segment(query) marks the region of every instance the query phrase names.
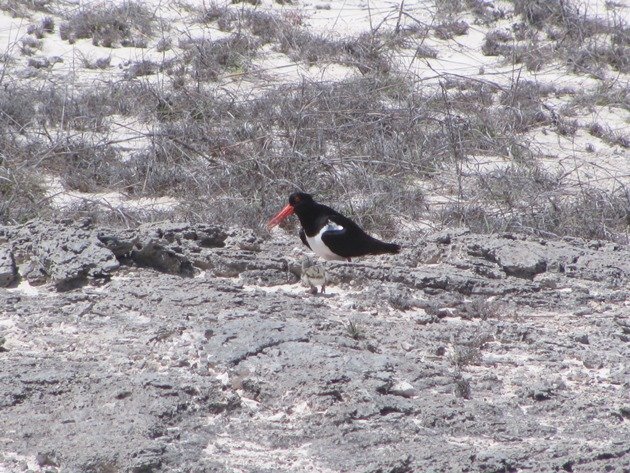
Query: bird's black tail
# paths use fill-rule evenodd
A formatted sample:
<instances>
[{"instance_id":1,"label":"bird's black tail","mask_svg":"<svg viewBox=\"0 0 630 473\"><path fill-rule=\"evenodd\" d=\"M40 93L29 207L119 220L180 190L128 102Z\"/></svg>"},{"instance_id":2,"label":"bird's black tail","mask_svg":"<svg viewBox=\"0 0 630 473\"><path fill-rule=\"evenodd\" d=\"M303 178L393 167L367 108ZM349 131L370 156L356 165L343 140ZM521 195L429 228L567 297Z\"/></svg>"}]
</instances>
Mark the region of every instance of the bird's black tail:
<instances>
[{"instance_id":1,"label":"bird's black tail","mask_svg":"<svg viewBox=\"0 0 630 473\"><path fill-rule=\"evenodd\" d=\"M377 240L379 244L375 246L374 250L371 254L382 254L387 253L396 254L400 252L401 246L397 244L393 243L387 243Z\"/></svg>"}]
</instances>

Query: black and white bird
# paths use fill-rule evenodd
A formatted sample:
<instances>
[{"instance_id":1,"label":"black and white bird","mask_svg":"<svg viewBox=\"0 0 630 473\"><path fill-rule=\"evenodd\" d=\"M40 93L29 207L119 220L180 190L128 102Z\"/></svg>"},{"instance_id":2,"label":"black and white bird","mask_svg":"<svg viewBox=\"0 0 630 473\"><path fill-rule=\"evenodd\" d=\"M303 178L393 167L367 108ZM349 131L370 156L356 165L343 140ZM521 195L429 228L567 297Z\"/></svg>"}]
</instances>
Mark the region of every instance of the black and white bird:
<instances>
[{"instance_id":1,"label":"black and white bird","mask_svg":"<svg viewBox=\"0 0 630 473\"><path fill-rule=\"evenodd\" d=\"M318 291L317 287L321 286L320 293L325 293L326 279L326 274L324 266L320 264L316 264L310 257L305 255L302 259L301 268L301 280L304 285L308 287L311 294L315 295Z\"/></svg>"},{"instance_id":2,"label":"black and white bird","mask_svg":"<svg viewBox=\"0 0 630 473\"><path fill-rule=\"evenodd\" d=\"M311 195L305 193L297 192L289 195L289 204L269 221L268 226L272 228L294 213L298 216L301 224L300 237L303 243L311 249L317 255L326 260L350 260L355 257L388 253L397 254L401 248L398 244L383 242L369 235L351 220L329 207L314 201Z\"/></svg>"}]
</instances>

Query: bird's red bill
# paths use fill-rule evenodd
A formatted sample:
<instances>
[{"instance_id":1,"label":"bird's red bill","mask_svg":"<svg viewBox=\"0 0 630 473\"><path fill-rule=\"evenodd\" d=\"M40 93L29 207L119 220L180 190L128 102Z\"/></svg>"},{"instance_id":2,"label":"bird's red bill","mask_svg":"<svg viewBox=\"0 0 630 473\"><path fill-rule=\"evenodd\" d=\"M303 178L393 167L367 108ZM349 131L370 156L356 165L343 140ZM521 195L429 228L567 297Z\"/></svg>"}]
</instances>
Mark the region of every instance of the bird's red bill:
<instances>
[{"instance_id":1,"label":"bird's red bill","mask_svg":"<svg viewBox=\"0 0 630 473\"><path fill-rule=\"evenodd\" d=\"M281 211L270 220L267 225L269 229L281 223L285 219L294 213L294 209L292 205L288 204L288 205L284 207Z\"/></svg>"}]
</instances>

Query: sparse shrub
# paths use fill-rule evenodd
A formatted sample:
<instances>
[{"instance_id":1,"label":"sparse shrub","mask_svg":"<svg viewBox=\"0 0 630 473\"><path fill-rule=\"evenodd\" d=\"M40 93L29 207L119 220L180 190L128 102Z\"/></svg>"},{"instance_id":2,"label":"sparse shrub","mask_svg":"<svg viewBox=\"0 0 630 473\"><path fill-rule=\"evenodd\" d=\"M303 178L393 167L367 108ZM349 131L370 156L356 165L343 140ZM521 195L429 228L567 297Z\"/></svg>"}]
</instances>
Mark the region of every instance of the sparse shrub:
<instances>
[{"instance_id":1,"label":"sparse shrub","mask_svg":"<svg viewBox=\"0 0 630 473\"><path fill-rule=\"evenodd\" d=\"M440 96L432 96L427 103L427 107L432 110L440 110L442 121L444 141L440 144L448 153L449 161L460 161L470 154L481 155L490 154L508 156L513 160L523 161L531 158L531 152L519 143L519 133L526 131L540 122L546 116L542 113L540 103L530 103L527 108L522 110L508 101L495 107L495 93L498 89L488 84L469 85L475 81L449 81L442 84L444 93ZM503 90L503 93L511 94L515 91Z\"/></svg>"},{"instance_id":2,"label":"sparse shrub","mask_svg":"<svg viewBox=\"0 0 630 473\"><path fill-rule=\"evenodd\" d=\"M439 25L434 28L435 35L440 39L446 40L451 39L456 36L459 36L467 34L469 27L468 22L461 20L457 21L454 21L443 23Z\"/></svg>"},{"instance_id":3,"label":"sparse shrub","mask_svg":"<svg viewBox=\"0 0 630 473\"><path fill-rule=\"evenodd\" d=\"M469 113L480 106L489 107L493 105L495 101L495 94L499 89L487 83L477 81L462 79L448 79L443 82L444 89L448 92L448 99L450 104L456 112L463 113Z\"/></svg>"},{"instance_id":4,"label":"sparse shrub","mask_svg":"<svg viewBox=\"0 0 630 473\"><path fill-rule=\"evenodd\" d=\"M349 337L357 341L365 338L364 332L360 325L359 324L352 321L351 322L350 320L346 326L346 332Z\"/></svg>"},{"instance_id":5,"label":"sparse shrub","mask_svg":"<svg viewBox=\"0 0 630 473\"><path fill-rule=\"evenodd\" d=\"M97 131L102 132L106 130L106 121L107 117L115 114L128 115L132 112L140 113L142 109L141 104L146 100L145 93L139 84L118 83L86 90L82 92L69 93L58 87L51 87L38 90L18 90L14 93L22 95L24 101L31 100L32 104L29 110L33 110L31 118L34 122L64 129L73 129L79 131Z\"/></svg>"},{"instance_id":6,"label":"sparse shrub","mask_svg":"<svg viewBox=\"0 0 630 473\"><path fill-rule=\"evenodd\" d=\"M107 56L109 57L105 57L97 59L95 63L95 67L99 69L105 69L109 67L111 63L111 56Z\"/></svg>"},{"instance_id":7,"label":"sparse shrub","mask_svg":"<svg viewBox=\"0 0 630 473\"><path fill-rule=\"evenodd\" d=\"M475 346L459 345L454 345L451 360L454 365L460 368L469 365L478 365L481 361L481 353L479 347Z\"/></svg>"},{"instance_id":8,"label":"sparse shrub","mask_svg":"<svg viewBox=\"0 0 630 473\"><path fill-rule=\"evenodd\" d=\"M578 6L571 0L514 0L514 13L521 16L526 22L539 29L554 25L560 26L570 37L581 41L586 38L606 31L607 27L603 20L597 18L593 18L585 14L581 14Z\"/></svg>"},{"instance_id":9,"label":"sparse shrub","mask_svg":"<svg viewBox=\"0 0 630 473\"><path fill-rule=\"evenodd\" d=\"M0 153L0 224L11 224L22 223L38 215L45 216L48 209L48 205L45 199L45 188L42 179L42 172L37 166L43 148L37 138L27 137L26 132L30 126L32 116L26 116L33 111L33 104L29 103L27 94L19 94L17 100L7 107L3 91L0 95ZM23 110L18 110L20 104L24 106ZM11 90L12 95L17 90Z\"/></svg>"},{"instance_id":10,"label":"sparse shrub","mask_svg":"<svg viewBox=\"0 0 630 473\"><path fill-rule=\"evenodd\" d=\"M483 206L475 203L449 206L443 209L438 216L444 224L455 226L464 225L476 232L492 232L515 231L539 236L552 237L574 236L589 239L600 239L624 241L624 236L630 224L630 196L624 188L611 193L584 185L571 192L559 179L535 169L529 171L525 169L506 168L506 170L478 176L478 194L469 197L470 202L489 202Z\"/></svg>"},{"instance_id":11,"label":"sparse shrub","mask_svg":"<svg viewBox=\"0 0 630 473\"><path fill-rule=\"evenodd\" d=\"M503 17L504 15L503 11L495 7L493 2L485 0L437 0L436 3L437 16L442 17L451 18L452 16L461 14L463 11L468 10L482 23L489 23Z\"/></svg>"},{"instance_id":12,"label":"sparse shrub","mask_svg":"<svg viewBox=\"0 0 630 473\"><path fill-rule=\"evenodd\" d=\"M569 2L558 0L514 0L514 14L522 16L525 21L534 26L540 28L549 24L556 24L563 21L568 16L574 14L570 9Z\"/></svg>"},{"instance_id":13,"label":"sparse shrub","mask_svg":"<svg viewBox=\"0 0 630 473\"><path fill-rule=\"evenodd\" d=\"M495 6L495 2L488 0L465 0L466 7L477 17L478 21L488 24L497 21L505 16L505 12L501 9Z\"/></svg>"},{"instance_id":14,"label":"sparse shrub","mask_svg":"<svg viewBox=\"0 0 630 473\"><path fill-rule=\"evenodd\" d=\"M457 336L458 340L453 344L450 359L453 364L460 369L468 365L476 365L480 364L482 357L481 351L487 343L494 340L494 336L487 332L481 331L472 333L466 332L462 332Z\"/></svg>"},{"instance_id":15,"label":"sparse shrub","mask_svg":"<svg viewBox=\"0 0 630 473\"><path fill-rule=\"evenodd\" d=\"M501 307L499 303L485 299L485 298L478 297L471 300L471 301L464 305L462 315L463 318L487 320L489 318L495 318L499 316Z\"/></svg>"},{"instance_id":16,"label":"sparse shrub","mask_svg":"<svg viewBox=\"0 0 630 473\"><path fill-rule=\"evenodd\" d=\"M458 202L444 206L433 216L445 224L466 224L478 231L516 230L539 235L572 235L616 239L627 229L628 198L621 190L610 193L585 187L571 190L562 177L542 172L536 165L536 148L527 146L528 132L551 125L567 137L576 133L579 121L566 119L572 110L556 112L546 99L552 94L568 95L520 78L509 88L491 82L443 75L439 92L396 71L394 55L397 48L416 49L431 28L420 23L387 31L383 29L348 38L323 37L305 28L301 14L277 15L255 9L229 6L225 2L190 11L204 22L234 33L218 41L195 39L180 42L184 53L160 65L146 61L131 64L123 81L75 88L71 86L0 91L0 122L9 138L29 143L29 155L15 143L8 147L22 163L46 155L40 170L63 178L69 187L88 191L112 186L134 195L168 195L182 198L186 218L257 227L296 187L309 191L383 237L395 236L401 221L414 222L426 216L427 204L419 183L454 172L461 181L457 183ZM558 2L549 3L552 13L536 12L545 5L537 1L529 12L524 4L511 30L496 30L487 36L483 53L499 55L534 72L560 57L586 71L606 66L625 70L624 49L629 45L624 25L589 23L582 16L556 17ZM263 46L306 64L338 63L357 68L365 77L327 83L307 82L266 87L245 98L228 89L217 90L202 83L230 74L247 74ZM154 31L153 14L135 2L116 7L103 3L101 8L80 11L60 25L60 35L70 41L83 36L102 46L145 44ZM437 4L454 7L433 31L444 40L467 32L468 24L458 16L464 10L474 11L477 24L502 13L485 0L443 0ZM628 89L611 80L595 91L575 94L569 108L580 114L580 108L606 105L622 108L630 106ZM143 129L129 139L145 144L119 159L121 151L107 134L117 115L136 116ZM461 170L471 156L501 158L512 166L476 174ZM628 147L628 139L602 124L591 131L607 143ZM166 81L132 80L159 70L165 72ZM88 68L110 67L109 57L84 61ZM166 36L156 43L157 51L167 51L173 46ZM420 46L419 56L435 57L436 51ZM53 32L41 22L34 34ZM575 23L579 33L566 33ZM404 308L404 300L391 302Z\"/></svg>"},{"instance_id":17,"label":"sparse shrub","mask_svg":"<svg viewBox=\"0 0 630 473\"><path fill-rule=\"evenodd\" d=\"M597 69L605 65L607 65L620 72L625 73L630 72L630 47L616 46L608 44L600 45L594 43L590 43L578 48L568 55L567 62L574 72L589 72Z\"/></svg>"},{"instance_id":18,"label":"sparse shrub","mask_svg":"<svg viewBox=\"0 0 630 473\"><path fill-rule=\"evenodd\" d=\"M172 42L171 38L165 37L164 37L160 39L156 45L156 51L160 52L164 52L168 51L172 49Z\"/></svg>"},{"instance_id":19,"label":"sparse shrub","mask_svg":"<svg viewBox=\"0 0 630 473\"><path fill-rule=\"evenodd\" d=\"M225 32L234 30L233 29L233 23L236 17L236 16L227 15L219 18L217 22L217 27L218 25L219 30Z\"/></svg>"},{"instance_id":20,"label":"sparse shrub","mask_svg":"<svg viewBox=\"0 0 630 473\"><path fill-rule=\"evenodd\" d=\"M213 2L208 5L204 4L204 9L199 21L206 23L216 21L223 17L227 15L231 15L232 11L226 6L219 6L217 3Z\"/></svg>"},{"instance_id":21,"label":"sparse shrub","mask_svg":"<svg viewBox=\"0 0 630 473\"><path fill-rule=\"evenodd\" d=\"M44 198L45 194L45 188L41 179L41 173L31 166L24 166L24 162L19 167L12 162L8 162L0 156L0 224L13 224L22 223L37 216L45 216L48 206ZM2 149L6 153L16 150L15 147L6 148ZM0 138L1 144L6 145L6 138Z\"/></svg>"},{"instance_id":22,"label":"sparse shrub","mask_svg":"<svg viewBox=\"0 0 630 473\"><path fill-rule=\"evenodd\" d=\"M541 104L543 98L550 94L554 90L548 87L544 87L534 82L528 81L520 81L513 85L510 89L503 91L500 97L500 102L504 107L503 111L508 119L512 129L518 132L526 131L536 126L550 123L551 119L543 110Z\"/></svg>"},{"instance_id":23,"label":"sparse shrub","mask_svg":"<svg viewBox=\"0 0 630 473\"><path fill-rule=\"evenodd\" d=\"M579 125L577 120L568 120L561 117L557 117L555 121L557 131L560 135L565 136L574 136L577 132Z\"/></svg>"},{"instance_id":24,"label":"sparse shrub","mask_svg":"<svg viewBox=\"0 0 630 473\"><path fill-rule=\"evenodd\" d=\"M618 144L620 146L624 148L630 148L630 137L626 135L621 135L621 134L617 136L616 136L613 142L614 144Z\"/></svg>"},{"instance_id":25,"label":"sparse shrub","mask_svg":"<svg viewBox=\"0 0 630 473\"><path fill-rule=\"evenodd\" d=\"M591 135L599 138L603 141L611 145L618 145L624 148L628 148L630 145L630 138L622 133L624 132L617 133L613 132L610 128L602 126L598 123L594 122L587 126L588 131Z\"/></svg>"},{"instance_id":26,"label":"sparse shrub","mask_svg":"<svg viewBox=\"0 0 630 473\"><path fill-rule=\"evenodd\" d=\"M626 47L630 46L630 27L623 22L619 22L611 27L611 44L614 46Z\"/></svg>"},{"instance_id":27,"label":"sparse shrub","mask_svg":"<svg viewBox=\"0 0 630 473\"><path fill-rule=\"evenodd\" d=\"M83 66L87 69L107 69L111 64L111 56L109 56L100 58L95 61L89 59L84 57L82 60Z\"/></svg>"},{"instance_id":28,"label":"sparse shrub","mask_svg":"<svg viewBox=\"0 0 630 473\"><path fill-rule=\"evenodd\" d=\"M463 9L463 0L436 0L435 4L438 17L439 16L449 16L453 14L459 14Z\"/></svg>"},{"instance_id":29,"label":"sparse shrub","mask_svg":"<svg viewBox=\"0 0 630 473\"><path fill-rule=\"evenodd\" d=\"M13 86L5 88L0 88L0 128L7 131L11 128L20 133L24 132L28 126L32 124L35 114L35 104L33 98L34 94L29 92L26 88L23 89Z\"/></svg>"},{"instance_id":30,"label":"sparse shrub","mask_svg":"<svg viewBox=\"0 0 630 473\"><path fill-rule=\"evenodd\" d=\"M9 0L0 2L0 10L4 11L8 13L13 17L30 18L30 14L28 10L24 4L18 0Z\"/></svg>"},{"instance_id":31,"label":"sparse shrub","mask_svg":"<svg viewBox=\"0 0 630 473\"><path fill-rule=\"evenodd\" d=\"M129 79L144 76L155 74L160 68L160 65L153 61L149 60L144 60L142 61L134 62L128 69L125 74L125 77Z\"/></svg>"},{"instance_id":32,"label":"sparse shrub","mask_svg":"<svg viewBox=\"0 0 630 473\"><path fill-rule=\"evenodd\" d=\"M41 39L45 36L43 27L40 25L29 25L27 28L27 34L32 35L37 39Z\"/></svg>"},{"instance_id":33,"label":"sparse shrub","mask_svg":"<svg viewBox=\"0 0 630 473\"><path fill-rule=\"evenodd\" d=\"M37 53L42 47L42 41L34 37L30 36L25 36L20 42L20 50L23 55L31 56Z\"/></svg>"},{"instance_id":34,"label":"sparse shrub","mask_svg":"<svg viewBox=\"0 0 630 473\"><path fill-rule=\"evenodd\" d=\"M405 311L412 309L418 305L409 288L399 285L397 285L390 288L385 294L388 305L396 310ZM379 294L379 299L383 297L383 294Z\"/></svg>"},{"instance_id":35,"label":"sparse shrub","mask_svg":"<svg viewBox=\"0 0 630 473\"><path fill-rule=\"evenodd\" d=\"M568 0L515 0L514 5L514 13L522 17L524 21L522 31L527 31L528 36L520 39L527 39L526 43L519 48L521 56L530 56L525 62L530 70L538 70L542 61L526 52L538 50L536 33L528 30L525 25L529 25L536 30L544 30L549 40L557 42L554 48L545 47L545 57L560 56L574 72L595 72L605 64L620 72L628 72L630 65L628 50L630 31L624 21L618 21L614 15L611 21L581 13L579 3ZM488 42L487 50L499 55L507 56L512 53L503 46Z\"/></svg>"},{"instance_id":36,"label":"sparse shrub","mask_svg":"<svg viewBox=\"0 0 630 473\"><path fill-rule=\"evenodd\" d=\"M608 83L604 82L593 91L584 91L573 95L573 98L569 104L570 108L590 107L591 106L606 106L630 109L630 89L623 86L619 87L614 83Z\"/></svg>"},{"instance_id":37,"label":"sparse shrub","mask_svg":"<svg viewBox=\"0 0 630 473\"><path fill-rule=\"evenodd\" d=\"M29 25L27 29L27 33L34 36L39 39L42 39L46 33L53 33L55 24L53 17L44 17L39 24L35 24Z\"/></svg>"},{"instance_id":38,"label":"sparse shrub","mask_svg":"<svg viewBox=\"0 0 630 473\"><path fill-rule=\"evenodd\" d=\"M415 53L416 57L427 58L437 58L438 54L437 50L435 50L435 49L425 45L422 45L417 47Z\"/></svg>"},{"instance_id":39,"label":"sparse shrub","mask_svg":"<svg viewBox=\"0 0 630 473\"><path fill-rule=\"evenodd\" d=\"M240 18L241 26L248 28L253 35L259 38L263 44L272 43L277 44L277 49L297 61L304 61L311 65L323 60L342 62L347 52L347 45L342 41L331 40L312 33L301 26L301 17L292 17L280 16L255 10L244 10ZM229 17L231 22L235 21L234 17Z\"/></svg>"},{"instance_id":40,"label":"sparse shrub","mask_svg":"<svg viewBox=\"0 0 630 473\"><path fill-rule=\"evenodd\" d=\"M212 189L208 185L216 168L207 160L190 152L180 141L168 136L152 136L153 145L151 149L137 153L127 160L119 178L124 182L126 191L133 195L151 195L155 196L174 195L186 195L191 200L205 193L209 195Z\"/></svg>"},{"instance_id":41,"label":"sparse shrub","mask_svg":"<svg viewBox=\"0 0 630 473\"><path fill-rule=\"evenodd\" d=\"M41 58L29 58L27 62L27 65L35 69L46 69L52 66L53 63L47 58L43 58L39 57Z\"/></svg>"},{"instance_id":42,"label":"sparse shrub","mask_svg":"<svg viewBox=\"0 0 630 473\"><path fill-rule=\"evenodd\" d=\"M111 185L119 183L117 174L125 167L114 148L110 146L102 146L87 139L75 138L57 142L46 154L46 158L42 163L42 167L53 174L61 178L65 188L82 192L93 192L110 188Z\"/></svg>"},{"instance_id":43,"label":"sparse shrub","mask_svg":"<svg viewBox=\"0 0 630 473\"><path fill-rule=\"evenodd\" d=\"M234 34L228 37L214 41L205 38L189 40L179 45L185 50L184 62L191 65L193 78L198 81L216 81L222 71L237 72L246 70L256 53L258 45L252 39L240 34Z\"/></svg>"},{"instance_id":44,"label":"sparse shrub","mask_svg":"<svg viewBox=\"0 0 630 473\"><path fill-rule=\"evenodd\" d=\"M119 5L110 5L99 7L93 7L82 9L70 17L62 25L60 29L61 38L65 40L88 38L92 38L93 44L108 47L123 46L146 47L148 38L153 34L153 26L154 20L153 13L141 3L132 1Z\"/></svg>"},{"instance_id":45,"label":"sparse shrub","mask_svg":"<svg viewBox=\"0 0 630 473\"><path fill-rule=\"evenodd\" d=\"M509 167L477 176L479 191L485 198L503 207L512 208L533 205L535 201L543 195L552 193L560 188L559 181L538 167L518 166L509 166Z\"/></svg>"},{"instance_id":46,"label":"sparse shrub","mask_svg":"<svg viewBox=\"0 0 630 473\"><path fill-rule=\"evenodd\" d=\"M210 5L205 6L202 14L200 20L203 23L217 22L217 26L220 31L231 31L234 27L234 23L238 22L239 16L238 12L235 11L226 6L222 5L220 6L215 3L211 3Z\"/></svg>"},{"instance_id":47,"label":"sparse shrub","mask_svg":"<svg viewBox=\"0 0 630 473\"><path fill-rule=\"evenodd\" d=\"M502 29L496 29L487 33L485 37L484 43L482 46L482 53L487 56L508 56L511 52L513 48L512 44L513 38L510 32Z\"/></svg>"},{"instance_id":48,"label":"sparse shrub","mask_svg":"<svg viewBox=\"0 0 630 473\"><path fill-rule=\"evenodd\" d=\"M467 400L471 398L471 394L472 390L471 389L470 380L466 378L459 374L455 380L455 384L454 391L457 396Z\"/></svg>"},{"instance_id":49,"label":"sparse shrub","mask_svg":"<svg viewBox=\"0 0 630 473\"><path fill-rule=\"evenodd\" d=\"M59 33L60 37L62 40L67 41L71 44L75 43L77 38L74 32L68 23L62 23L59 28Z\"/></svg>"},{"instance_id":50,"label":"sparse shrub","mask_svg":"<svg viewBox=\"0 0 630 473\"><path fill-rule=\"evenodd\" d=\"M392 65L391 53L383 40L382 36L370 33L364 33L351 40L346 43L345 48L350 56L349 63L357 67L362 74L386 74L390 72Z\"/></svg>"},{"instance_id":51,"label":"sparse shrub","mask_svg":"<svg viewBox=\"0 0 630 473\"><path fill-rule=\"evenodd\" d=\"M547 64L553 61L555 57L555 52L553 47L539 45L536 41L527 45L517 48L515 55L516 56L514 62L523 62L525 65L528 71L537 72L541 70L545 64Z\"/></svg>"},{"instance_id":52,"label":"sparse shrub","mask_svg":"<svg viewBox=\"0 0 630 473\"><path fill-rule=\"evenodd\" d=\"M54 32L55 24L55 20L51 17L44 17L41 21L41 25L44 31L49 34Z\"/></svg>"},{"instance_id":53,"label":"sparse shrub","mask_svg":"<svg viewBox=\"0 0 630 473\"><path fill-rule=\"evenodd\" d=\"M310 65L316 64L322 61L333 62L345 62L346 46L343 41L334 41L298 28L294 28L287 34L280 38L279 51L288 55L293 61L303 61Z\"/></svg>"},{"instance_id":54,"label":"sparse shrub","mask_svg":"<svg viewBox=\"0 0 630 473\"><path fill-rule=\"evenodd\" d=\"M359 182L365 193L370 196L369 200L362 205L349 208L347 213L357 219L364 226L377 230L381 237L390 238L395 236L399 227L398 216L402 213L410 219L420 218L424 208L425 197L422 191L411 186L409 188L401 186L397 178L386 177L377 178L367 176Z\"/></svg>"},{"instance_id":55,"label":"sparse shrub","mask_svg":"<svg viewBox=\"0 0 630 473\"><path fill-rule=\"evenodd\" d=\"M242 27L248 28L251 33L259 38L264 43L270 43L279 39L286 34L285 30L288 28L293 28L293 26L282 22L282 18L277 15L256 10L251 10L243 10L239 18Z\"/></svg>"},{"instance_id":56,"label":"sparse shrub","mask_svg":"<svg viewBox=\"0 0 630 473\"><path fill-rule=\"evenodd\" d=\"M0 3L0 10L10 13L13 17L26 18L31 18L33 11L46 12L50 13L51 11L50 5L52 4L52 0L31 0L27 1L21 0L2 0Z\"/></svg>"},{"instance_id":57,"label":"sparse shrub","mask_svg":"<svg viewBox=\"0 0 630 473\"><path fill-rule=\"evenodd\" d=\"M605 134L604 128L599 124L595 122L593 122L588 126L588 130L590 134L597 137L602 138Z\"/></svg>"},{"instance_id":58,"label":"sparse shrub","mask_svg":"<svg viewBox=\"0 0 630 473\"><path fill-rule=\"evenodd\" d=\"M305 62L310 65L323 61L334 62L356 66L363 73L385 73L391 69L390 60L386 54L388 47L401 39L404 35L380 34L364 34L357 37L343 40L330 39L310 32L302 24L302 17L292 12L286 12L280 15L249 9L244 9L238 12L214 4L204 10L202 21L207 22L216 21L219 29L223 31L232 31L237 27L240 35L247 31L258 39L258 45L273 44L275 49L289 56L292 60Z\"/></svg>"}]
</instances>

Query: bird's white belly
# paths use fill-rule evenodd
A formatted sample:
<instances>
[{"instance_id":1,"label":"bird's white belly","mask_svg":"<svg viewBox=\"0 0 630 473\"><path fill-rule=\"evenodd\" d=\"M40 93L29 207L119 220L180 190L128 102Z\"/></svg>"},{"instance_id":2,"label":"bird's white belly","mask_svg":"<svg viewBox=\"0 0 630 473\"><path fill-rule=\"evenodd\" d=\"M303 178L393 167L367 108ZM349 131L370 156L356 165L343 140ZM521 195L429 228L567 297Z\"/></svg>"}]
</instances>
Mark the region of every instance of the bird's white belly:
<instances>
[{"instance_id":1,"label":"bird's white belly","mask_svg":"<svg viewBox=\"0 0 630 473\"><path fill-rule=\"evenodd\" d=\"M320 257L329 260L345 260L347 259L334 253L326 246L321 237L323 233L329 230L343 230L343 227L330 222L322 228L319 233L312 237L306 236L306 239L312 251Z\"/></svg>"}]
</instances>

